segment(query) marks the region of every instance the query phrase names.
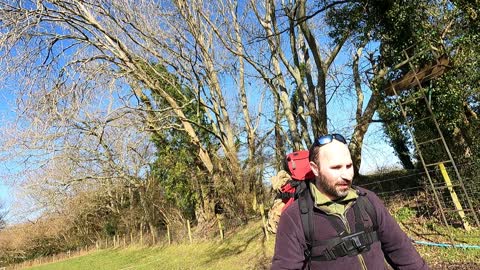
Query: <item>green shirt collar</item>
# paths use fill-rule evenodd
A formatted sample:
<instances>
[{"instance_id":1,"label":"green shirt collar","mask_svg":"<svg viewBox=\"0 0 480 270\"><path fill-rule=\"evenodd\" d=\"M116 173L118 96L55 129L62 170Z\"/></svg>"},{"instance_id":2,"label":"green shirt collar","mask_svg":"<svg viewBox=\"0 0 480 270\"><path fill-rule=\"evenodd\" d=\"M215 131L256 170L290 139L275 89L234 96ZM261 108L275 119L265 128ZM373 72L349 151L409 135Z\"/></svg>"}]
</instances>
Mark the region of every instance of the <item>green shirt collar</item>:
<instances>
[{"instance_id":1,"label":"green shirt collar","mask_svg":"<svg viewBox=\"0 0 480 270\"><path fill-rule=\"evenodd\" d=\"M349 202L356 200L358 198L358 194L354 189L350 188L346 196L342 198L333 201L326 196L326 195L319 191L315 184L312 182L309 183L315 206L328 214L338 214L343 215L344 211L346 208Z\"/></svg>"}]
</instances>

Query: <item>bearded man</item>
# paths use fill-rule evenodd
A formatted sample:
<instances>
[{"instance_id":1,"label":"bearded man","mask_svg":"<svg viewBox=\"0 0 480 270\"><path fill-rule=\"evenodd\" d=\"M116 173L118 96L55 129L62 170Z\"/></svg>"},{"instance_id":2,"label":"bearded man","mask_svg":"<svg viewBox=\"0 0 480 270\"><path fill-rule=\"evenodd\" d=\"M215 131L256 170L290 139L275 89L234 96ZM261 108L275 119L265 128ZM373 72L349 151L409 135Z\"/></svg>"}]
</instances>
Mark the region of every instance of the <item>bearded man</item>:
<instances>
[{"instance_id":1,"label":"bearded man","mask_svg":"<svg viewBox=\"0 0 480 270\"><path fill-rule=\"evenodd\" d=\"M406 270L423 270L430 269L415 249L412 242L389 213L379 198L371 191L357 187L353 188L352 183L354 175L352 160L345 138L339 134L327 134L316 139L309 151L310 166L315 178L308 182L309 187L300 197L283 212L279 221L276 237L275 249L271 269L276 270L282 269L379 270L389 269L387 263L395 269Z\"/></svg>"}]
</instances>

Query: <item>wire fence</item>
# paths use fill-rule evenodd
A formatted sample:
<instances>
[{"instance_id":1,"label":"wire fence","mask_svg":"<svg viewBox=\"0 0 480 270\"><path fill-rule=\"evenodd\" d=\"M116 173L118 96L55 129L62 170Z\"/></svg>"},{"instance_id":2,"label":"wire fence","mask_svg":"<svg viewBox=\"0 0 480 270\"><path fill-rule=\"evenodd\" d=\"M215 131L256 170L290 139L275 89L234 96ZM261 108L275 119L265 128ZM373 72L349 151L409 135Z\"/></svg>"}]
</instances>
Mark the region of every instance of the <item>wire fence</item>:
<instances>
[{"instance_id":1,"label":"wire fence","mask_svg":"<svg viewBox=\"0 0 480 270\"><path fill-rule=\"evenodd\" d=\"M480 215L480 175L478 174L480 167L478 163L470 162L471 163L456 164L463 178L463 185L459 184L452 167L442 166L431 168L428 172L432 180L432 186L427 179L425 171L412 170L397 176L374 180L365 179L358 185L376 192L384 201L390 211L394 216L414 237L426 240L456 244L468 242L480 243L480 232L477 228L476 217ZM435 198L434 191L438 197L438 202Z\"/></svg>"}]
</instances>

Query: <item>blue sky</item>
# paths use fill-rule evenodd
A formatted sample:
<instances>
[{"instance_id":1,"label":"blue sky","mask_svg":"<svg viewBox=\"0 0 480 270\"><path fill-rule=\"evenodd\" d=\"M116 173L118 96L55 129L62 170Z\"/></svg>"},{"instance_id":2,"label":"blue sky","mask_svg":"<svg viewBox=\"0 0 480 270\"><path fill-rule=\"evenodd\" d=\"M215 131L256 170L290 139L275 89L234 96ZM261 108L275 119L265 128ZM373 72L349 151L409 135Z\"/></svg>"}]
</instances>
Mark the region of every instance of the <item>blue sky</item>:
<instances>
[{"instance_id":1,"label":"blue sky","mask_svg":"<svg viewBox=\"0 0 480 270\"><path fill-rule=\"evenodd\" d=\"M12 109L11 107L11 103L14 99L9 93L6 89L0 89L0 127L3 127L5 122L13 117ZM8 209L13 201L13 197L11 188L6 183L7 180L5 175L7 170L6 169L7 164L0 161L0 201L4 203L7 209Z\"/></svg>"}]
</instances>

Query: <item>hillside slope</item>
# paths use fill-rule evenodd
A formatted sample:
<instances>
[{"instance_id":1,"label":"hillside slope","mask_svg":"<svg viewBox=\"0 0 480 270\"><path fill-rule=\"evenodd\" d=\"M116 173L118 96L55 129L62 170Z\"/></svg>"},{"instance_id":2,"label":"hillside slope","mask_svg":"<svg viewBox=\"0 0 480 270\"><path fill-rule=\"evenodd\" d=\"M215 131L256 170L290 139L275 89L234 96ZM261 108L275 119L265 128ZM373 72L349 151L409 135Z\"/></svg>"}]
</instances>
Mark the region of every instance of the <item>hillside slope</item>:
<instances>
[{"instance_id":1,"label":"hillside slope","mask_svg":"<svg viewBox=\"0 0 480 270\"><path fill-rule=\"evenodd\" d=\"M274 247L274 235L270 235L269 240L266 240L262 230L261 221L255 221L238 230L229 232L224 241L214 240L189 244L162 245L154 247L147 247L133 246L126 248L109 249L94 251L86 255L48 264L40 265L28 268L34 270L78 270L82 269L113 270L180 269L193 269L197 270L216 269L269 269ZM416 247L420 253L427 261L432 269L480 269L480 249L461 249L434 247L419 245ZM479 238L470 238L474 241Z\"/></svg>"},{"instance_id":2,"label":"hillside slope","mask_svg":"<svg viewBox=\"0 0 480 270\"><path fill-rule=\"evenodd\" d=\"M87 255L53 263L36 266L27 269L44 270L55 270L66 269L71 270L84 269L107 270L120 269L124 270L143 269L237 269L268 269L273 252L274 240L272 236L265 242L260 221L249 223L244 229L229 233L224 241L216 240L198 243L166 245L154 247L142 247L134 246L122 249L111 249L95 251Z\"/></svg>"}]
</instances>

